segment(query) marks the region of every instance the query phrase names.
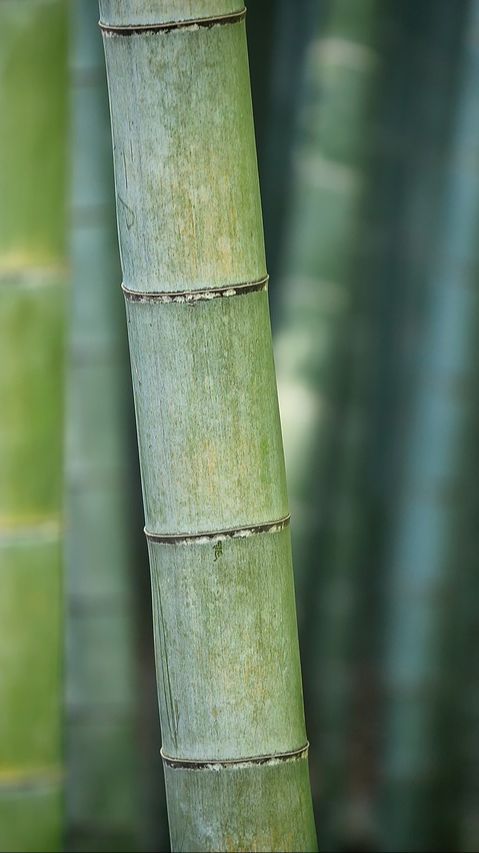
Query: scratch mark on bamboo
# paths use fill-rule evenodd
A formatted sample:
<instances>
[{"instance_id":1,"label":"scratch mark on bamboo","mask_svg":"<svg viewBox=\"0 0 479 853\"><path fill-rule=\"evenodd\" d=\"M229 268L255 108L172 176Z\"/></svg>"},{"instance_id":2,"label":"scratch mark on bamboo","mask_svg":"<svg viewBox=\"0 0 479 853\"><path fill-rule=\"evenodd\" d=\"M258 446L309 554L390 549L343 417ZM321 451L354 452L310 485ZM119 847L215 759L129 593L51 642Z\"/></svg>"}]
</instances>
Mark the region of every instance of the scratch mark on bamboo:
<instances>
[{"instance_id":1,"label":"scratch mark on bamboo","mask_svg":"<svg viewBox=\"0 0 479 853\"><path fill-rule=\"evenodd\" d=\"M131 207L127 204L119 194L117 194L117 198L125 212L125 222L129 232L135 223L135 214Z\"/></svg>"},{"instance_id":2,"label":"scratch mark on bamboo","mask_svg":"<svg viewBox=\"0 0 479 853\"><path fill-rule=\"evenodd\" d=\"M160 585L158 583L157 588L158 612L158 620L160 629L163 648L163 660L161 664L161 670L167 715L167 720L173 742L177 749L178 723L179 715L177 703L173 700L168 655L168 647L165 629Z\"/></svg>"}]
</instances>

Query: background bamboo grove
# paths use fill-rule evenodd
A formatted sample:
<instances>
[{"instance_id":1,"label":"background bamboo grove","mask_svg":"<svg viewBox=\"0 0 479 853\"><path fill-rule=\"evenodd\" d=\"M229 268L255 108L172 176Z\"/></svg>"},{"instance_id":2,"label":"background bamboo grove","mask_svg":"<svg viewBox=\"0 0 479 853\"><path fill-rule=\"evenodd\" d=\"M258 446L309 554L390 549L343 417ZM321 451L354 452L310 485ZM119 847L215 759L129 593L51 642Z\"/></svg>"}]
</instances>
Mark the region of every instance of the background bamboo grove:
<instances>
[{"instance_id":1,"label":"background bamboo grove","mask_svg":"<svg viewBox=\"0 0 479 853\"><path fill-rule=\"evenodd\" d=\"M479 397L475 382L479 333L479 0L250 0L244 21L242 0L101 0L44 0L0 0L0 851L315 850L334 851L452 851L474 853L479 849L478 485ZM126 36L121 28L137 24L147 28Z\"/></svg>"}]
</instances>

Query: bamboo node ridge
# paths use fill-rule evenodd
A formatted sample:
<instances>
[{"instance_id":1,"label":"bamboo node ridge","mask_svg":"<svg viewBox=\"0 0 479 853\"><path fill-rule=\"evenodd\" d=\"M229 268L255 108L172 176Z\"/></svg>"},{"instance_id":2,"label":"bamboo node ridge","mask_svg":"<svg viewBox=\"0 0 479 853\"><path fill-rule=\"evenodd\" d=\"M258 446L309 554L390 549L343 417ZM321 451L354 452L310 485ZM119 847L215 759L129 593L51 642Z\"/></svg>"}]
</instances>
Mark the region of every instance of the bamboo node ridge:
<instances>
[{"instance_id":1,"label":"bamboo node ridge","mask_svg":"<svg viewBox=\"0 0 479 853\"><path fill-rule=\"evenodd\" d=\"M202 770L219 770L223 768L228 768L239 769L253 765L268 765L273 766L279 763L301 760L307 758L309 747L309 743L307 740L304 745L296 750L280 753L272 753L272 754L234 759L219 759L197 760L178 758L174 758L167 755L161 748L160 753L162 758L166 765L175 769Z\"/></svg>"},{"instance_id":2,"label":"bamboo node ridge","mask_svg":"<svg viewBox=\"0 0 479 853\"><path fill-rule=\"evenodd\" d=\"M252 535L278 532L290 525L290 513L288 515L275 521L254 525L208 532L192 534L159 534L151 532L144 528L145 535L149 541L165 544L203 544L222 541L229 539L246 538Z\"/></svg>"},{"instance_id":3,"label":"bamboo node ridge","mask_svg":"<svg viewBox=\"0 0 479 853\"><path fill-rule=\"evenodd\" d=\"M159 23L119 25L109 24L105 22L99 21L99 26L103 33L112 35L129 36L136 34L151 33L151 32L166 33L176 30L183 29L212 28L211 27L237 23L243 21L247 12L244 6L241 10L227 14L168 22Z\"/></svg>"},{"instance_id":4,"label":"bamboo node ridge","mask_svg":"<svg viewBox=\"0 0 479 853\"><path fill-rule=\"evenodd\" d=\"M194 304L201 301L210 301L214 299L245 295L252 292L267 290L269 278L267 275L257 281L230 285L208 289L200 289L192 291L154 291L148 292L132 290L128 288L123 284L121 286L125 297L128 301L139 302L180 303Z\"/></svg>"}]
</instances>

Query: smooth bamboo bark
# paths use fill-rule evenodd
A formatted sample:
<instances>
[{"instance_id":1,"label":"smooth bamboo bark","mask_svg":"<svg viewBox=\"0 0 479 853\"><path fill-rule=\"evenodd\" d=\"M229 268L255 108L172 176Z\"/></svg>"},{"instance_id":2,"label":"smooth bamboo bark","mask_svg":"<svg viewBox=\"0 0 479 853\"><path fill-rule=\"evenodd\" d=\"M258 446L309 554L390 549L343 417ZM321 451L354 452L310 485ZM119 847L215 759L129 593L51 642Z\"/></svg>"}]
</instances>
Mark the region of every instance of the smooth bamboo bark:
<instances>
[{"instance_id":1,"label":"smooth bamboo bark","mask_svg":"<svg viewBox=\"0 0 479 853\"><path fill-rule=\"evenodd\" d=\"M7 851L50 851L60 849L62 782L61 731L61 662L62 610L61 593L62 395L65 258L64 244L66 27L65 4L59 0L5 1L0 4L0 111L3 119L0 139L0 395L2 411L0 422L0 849Z\"/></svg>"},{"instance_id":2,"label":"smooth bamboo bark","mask_svg":"<svg viewBox=\"0 0 479 853\"><path fill-rule=\"evenodd\" d=\"M97 6L90 0L72 0L70 73L72 121L71 253L72 263L72 293L70 309L66 466L67 528L66 551L67 564L66 753L67 774L66 797L67 846L69 850L129 850L141 848L140 772L137 710L138 680L135 668L137 603L134 589L132 491L129 422L133 417L133 404L124 377L127 360L127 342L123 303L117 284L121 275L116 233L112 157L105 69Z\"/></svg>"},{"instance_id":3,"label":"smooth bamboo bark","mask_svg":"<svg viewBox=\"0 0 479 853\"><path fill-rule=\"evenodd\" d=\"M316 843L310 796L289 538L288 511L269 322L264 249L249 84L243 9L239 2L107 2L100 3L110 94L118 216L147 531L151 567L160 711L171 838L174 850L315 850Z\"/></svg>"},{"instance_id":4,"label":"smooth bamboo bark","mask_svg":"<svg viewBox=\"0 0 479 853\"><path fill-rule=\"evenodd\" d=\"M463 558L457 530L461 518L464 482L463 448L474 421L475 367L478 299L476 275L479 210L478 175L479 151L479 112L476 94L479 59L476 35L479 24L479 4L473 1L468 7L468 18L464 31L463 66L439 232L427 322L422 343L422 361L416 383L410 435L405 459L397 525L392 547L386 641L385 674L389 700L386 727L388 748L384 758L384 802L382 850L419 850L449 848L457 817L451 791L451 724L455 711L451 686L455 680L449 653L444 644L451 641L450 614L457 602L457 583L462 571Z\"/></svg>"}]
</instances>

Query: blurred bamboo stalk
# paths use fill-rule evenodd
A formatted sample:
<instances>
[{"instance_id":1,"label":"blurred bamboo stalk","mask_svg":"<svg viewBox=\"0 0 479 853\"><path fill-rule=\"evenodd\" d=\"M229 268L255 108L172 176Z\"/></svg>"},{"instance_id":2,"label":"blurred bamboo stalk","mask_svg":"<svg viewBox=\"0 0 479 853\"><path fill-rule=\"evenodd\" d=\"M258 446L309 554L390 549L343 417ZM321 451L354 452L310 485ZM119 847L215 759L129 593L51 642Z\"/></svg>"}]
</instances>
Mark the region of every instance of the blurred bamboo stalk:
<instances>
[{"instance_id":1,"label":"blurred bamboo stalk","mask_svg":"<svg viewBox=\"0 0 479 853\"><path fill-rule=\"evenodd\" d=\"M274 333L277 310L279 306L278 276L284 238L287 227L292 179L292 165L293 145L296 135L298 114L302 100L305 54L313 33L317 4L315 0L253 0L248 5L247 29L257 148L263 212L267 261L270 278L270 306Z\"/></svg>"},{"instance_id":2,"label":"blurred bamboo stalk","mask_svg":"<svg viewBox=\"0 0 479 853\"><path fill-rule=\"evenodd\" d=\"M479 635L479 537L477 520L479 516L479 491L475 474L478 469L479 400L476 391L474 397L475 414L463 454L463 471L469 485L464 495L465 511L465 522L456 538L458 551L461 555L462 569L459 604L454 626L456 637L461 637L455 660L460 678L455 695L457 710L456 722L459 735L458 756L459 774L459 820L457 849L463 853L475 853L479 847L479 656L475 653ZM476 365L479 357L476 340Z\"/></svg>"},{"instance_id":3,"label":"blurred bamboo stalk","mask_svg":"<svg viewBox=\"0 0 479 853\"><path fill-rule=\"evenodd\" d=\"M455 787L455 744L451 726L455 718L454 673L451 664L451 613L457 612L457 561L463 559L457 549L457 531L461 516L464 479L462 448L474 417L473 396L478 309L477 266L477 237L479 222L479 103L477 99L479 3L471 0L464 32L463 65L435 261L414 400L389 571L386 649L384 676L388 692L381 849L388 850L422 850L451 849L457 829L457 801L451 790Z\"/></svg>"},{"instance_id":4,"label":"blurred bamboo stalk","mask_svg":"<svg viewBox=\"0 0 479 853\"><path fill-rule=\"evenodd\" d=\"M357 675L355 710L360 737L361 756L357 762L364 779L363 789L373 818L371 826L376 845L382 844L375 802L382 787L381 756L386 746L380 729L383 705L382 674L385 620L384 598L389 576L388 542L390 528L394 526L397 496L402 467L402 453L410 422L413 378L418 368L431 268L436 249L438 213L441 207L445 165L457 87L457 59L461 42L466 4L450 4L448 0L405 0L399 5L394 0L381 6L384 34L381 40L383 58L378 112L379 122L368 208L375 213L377 254L368 273L375 294L375 348L371 389L369 458L365 462L372 498L371 537L361 575L363 591L357 637L362 649ZM391 826L389 843L395 834Z\"/></svg>"},{"instance_id":5,"label":"blurred bamboo stalk","mask_svg":"<svg viewBox=\"0 0 479 853\"><path fill-rule=\"evenodd\" d=\"M243 3L239 0L175 0L165 3L100 1L109 82L119 227L152 581L159 698L171 839L173 850L315 850L316 842L309 786L283 457L269 323L266 273L250 94Z\"/></svg>"},{"instance_id":6,"label":"blurred bamboo stalk","mask_svg":"<svg viewBox=\"0 0 479 853\"><path fill-rule=\"evenodd\" d=\"M66 738L67 785L65 794L68 850L137 850L141 848L140 750L138 724L138 674L135 667L137 649L135 575L133 564L134 494L130 459L133 406L130 389L124 378L128 363L124 307L118 287L121 276L116 231L112 157L105 69L97 6L92 0L71 0L71 53L70 66L72 125L71 253L72 261L72 284L68 370L66 476L67 519L66 556L67 579Z\"/></svg>"},{"instance_id":7,"label":"blurred bamboo stalk","mask_svg":"<svg viewBox=\"0 0 479 853\"><path fill-rule=\"evenodd\" d=\"M320 801L320 844L329 850L367 832L363 816L346 812L351 760L351 726L357 610L362 590L358 572L364 552L367 527L363 463L368 437L368 390L371 355L369 318L371 294L363 270L370 247L370 223L365 211L368 188L368 171L374 135L374 110L380 63L378 48L378 4L373 0L355 5L346 0L333 0L319 23L317 38L310 47L302 132L297 152L297 184L286 254L283 302L275 348L289 485L293 511L298 522L294 542L302 639L306 649L306 709L314 709L313 728L318 742L312 753L315 797Z\"/></svg>"},{"instance_id":8,"label":"blurred bamboo stalk","mask_svg":"<svg viewBox=\"0 0 479 853\"><path fill-rule=\"evenodd\" d=\"M374 414L373 467L379 501L387 514L394 515L395 485L400 477L402 446L409 420L413 380L417 370L422 333L427 305L427 294L436 248L438 222L457 86L457 68L467 3L453 5L447 0L425 0L420 4L412 0L404 0L400 7L393 0L388 4L392 11L390 43L384 68L380 109L382 118L381 149L385 155L375 165L375 179L382 248L373 274L378 282L378 352L376 362L376 410ZM388 523L383 516L381 524L385 530Z\"/></svg>"},{"instance_id":9,"label":"blurred bamboo stalk","mask_svg":"<svg viewBox=\"0 0 479 853\"><path fill-rule=\"evenodd\" d=\"M0 200L0 556L0 848L5 851L58 851L61 846L62 802L61 671L62 619L62 474L63 350L65 289L66 63L66 7L63 0L4 0L0 4Z\"/></svg>"}]
</instances>

